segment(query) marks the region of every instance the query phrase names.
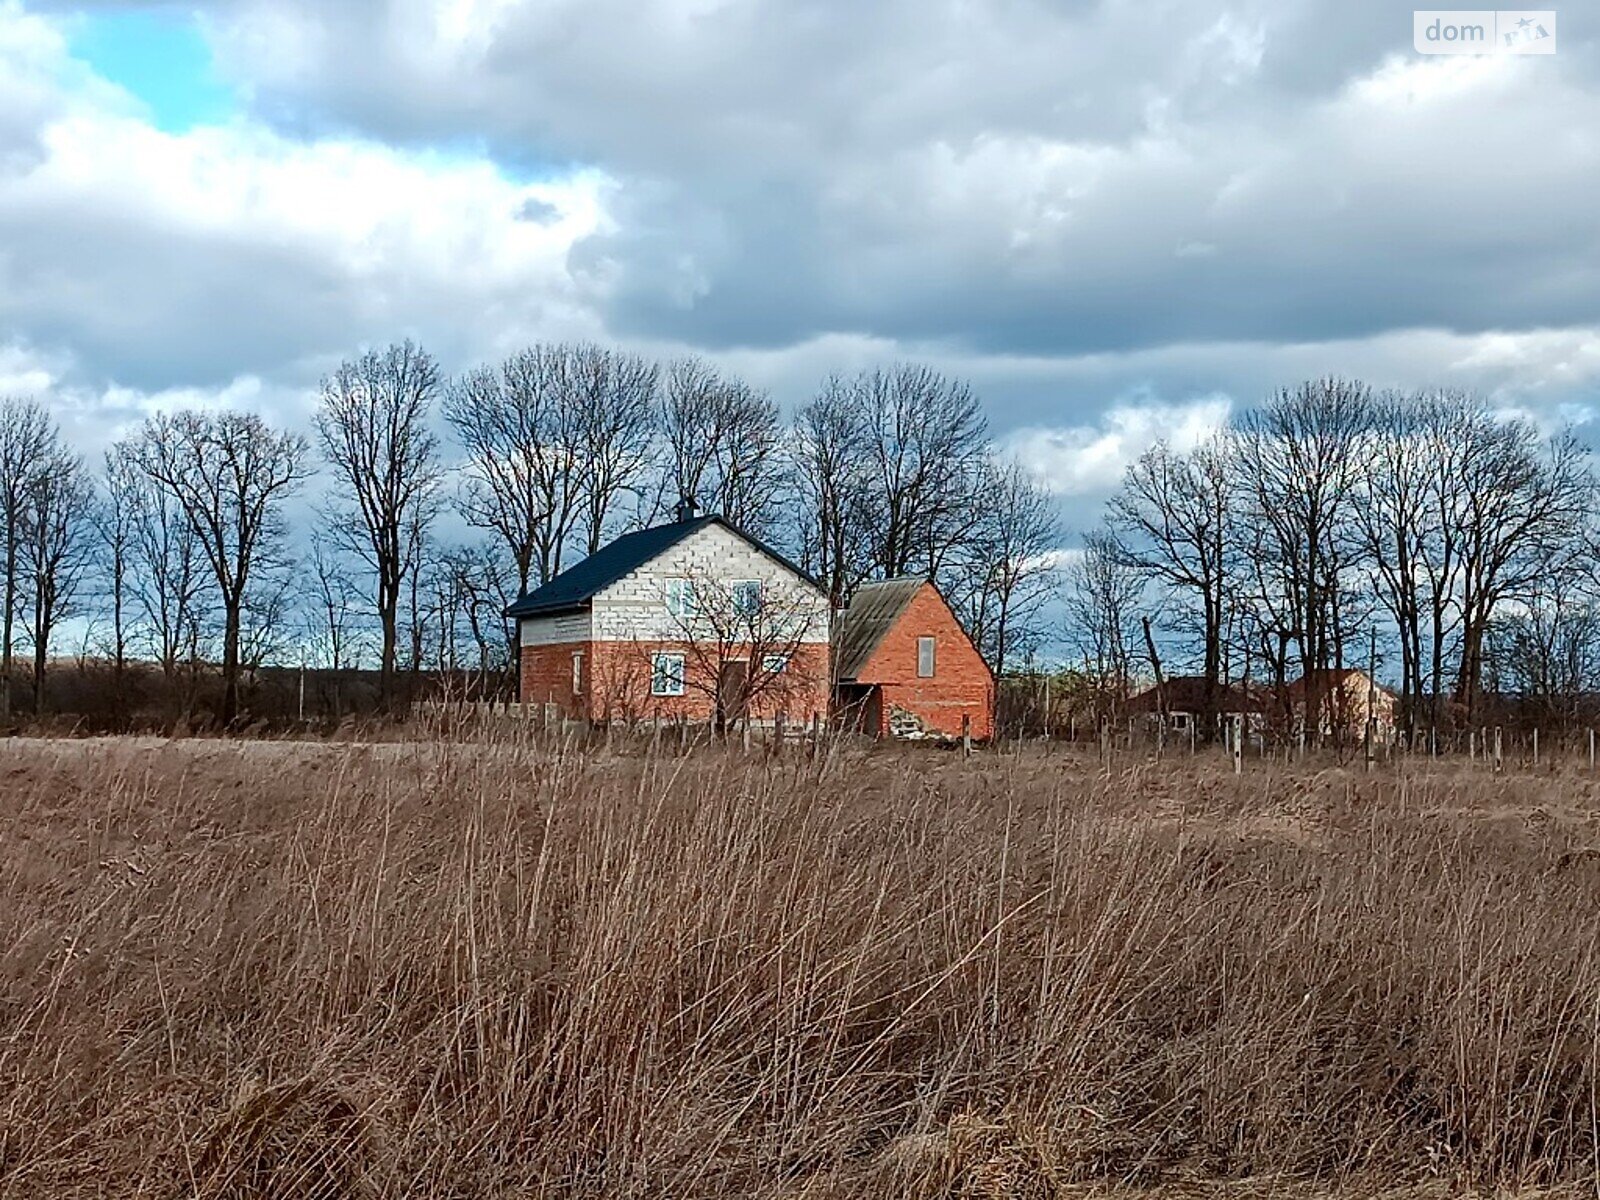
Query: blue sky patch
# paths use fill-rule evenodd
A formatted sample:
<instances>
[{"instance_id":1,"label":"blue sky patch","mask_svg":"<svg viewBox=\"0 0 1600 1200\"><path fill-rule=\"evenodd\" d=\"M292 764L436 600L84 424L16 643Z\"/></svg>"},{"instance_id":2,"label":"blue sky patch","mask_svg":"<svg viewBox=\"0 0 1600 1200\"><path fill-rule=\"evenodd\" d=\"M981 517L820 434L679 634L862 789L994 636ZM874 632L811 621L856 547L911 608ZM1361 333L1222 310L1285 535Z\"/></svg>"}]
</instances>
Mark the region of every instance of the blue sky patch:
<instances>
[{"instance_id":1,"label":"blue sky patch","mask_svg":"<svg viewBox=\"0 0 1600 1200\"><path fill-rule=\"evenodd\" d=\"M84 15L70 42L74 56L90 65L99 75L131 92L149 109L153 123L166 132L181 132L197 125L212 124L226 120L236 108L233 92L216 75L211 52L193 16L169 11L121 10Z\"/></svg>"}]
</instances>

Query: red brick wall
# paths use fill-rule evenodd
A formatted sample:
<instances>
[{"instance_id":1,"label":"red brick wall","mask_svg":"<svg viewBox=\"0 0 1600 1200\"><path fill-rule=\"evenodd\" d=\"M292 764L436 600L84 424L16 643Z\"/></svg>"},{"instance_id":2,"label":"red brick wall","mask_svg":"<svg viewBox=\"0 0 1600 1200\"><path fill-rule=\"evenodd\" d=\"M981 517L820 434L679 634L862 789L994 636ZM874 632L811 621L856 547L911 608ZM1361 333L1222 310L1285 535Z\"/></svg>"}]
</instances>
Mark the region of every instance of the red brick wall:
<instances>
[{"instance_id":1,"label":"red brick wall","mask_svg":"<svg viewBox=\"0 0 1600 1200\"><path fill-rule=\"evenodd\" d=\"M576 717L586 713L592 672L592 646L587 641L549 645L523 646L520 653L521 700L526 704L533 705L553 703L566 715ZM583 652L584 664L581 681L582 693L575 695L572 686L572 659L575 652Z\"/></svg>"},{"instance_id":2,"label":"red brick wall","mask_svg":"<svg viewBox=\"0 0 1600 1200\"><path fill-rule=\"evenodd\" d=\"M696 653L681 642L589 642L524 647L521 652L522 697L527 704L554 702L568 715L598 722L656 720L710 721L715 707L714 668L706 652ZM768 722L780 711L794 724L809 721L812 714L828 712L828 646L806 644L795 649L785 673L764 683L751 704L751 718ZM660 651L685 653L686 687L682 697L656 697L650 692L652 655ZM576 650L585 653L581 695L574 696L571 685L572 655Z\"/></svg>"},{"instance_id":3,"label":"red brick wall","mask_svg":"<svg viewBox=\"0 0 1600 1200\"><path fill-rule=\"evenodd\" d=\"M925 584L858 674L858 681L881 684L882 701L877 733L886 736L895 706L915 714L926 728L952 736L960 735L963 715L970 717L972 737L985 741L993 736L994 684L992 674L936 588ZM918 677L918 638L931 635L936 639L935 674L931 679Z\"/></svg>"}]
</instances>

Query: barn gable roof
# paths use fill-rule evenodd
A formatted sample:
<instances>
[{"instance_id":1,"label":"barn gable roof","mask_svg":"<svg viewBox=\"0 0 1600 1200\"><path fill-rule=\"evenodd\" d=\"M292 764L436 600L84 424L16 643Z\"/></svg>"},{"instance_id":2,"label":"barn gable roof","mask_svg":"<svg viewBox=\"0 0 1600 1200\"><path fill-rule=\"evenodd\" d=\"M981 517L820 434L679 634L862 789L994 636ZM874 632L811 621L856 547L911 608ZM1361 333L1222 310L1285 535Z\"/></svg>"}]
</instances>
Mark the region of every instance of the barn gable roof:
<instances>
[{"instance_id":1,"label":"barn gable roof","mask_svg":"<svg viewBox=\"0 0 1600 1200\"><path fill-rule=\"evenodd\" d=\"M863 584L853 593L848 606L840 615L837 623L836 652L836 673L840 680L854 680L868 662L882 640L928 580L921 577L904 577Z\"/></svg>"},{"instance_id":2,"label":"barn gable roof","mask_svg":"<svg viewBox=\"0 0 1600 1200\"><path fill-rule=\"evenodd\" d=\"M505 616L513 618L544 616L581 608L607 587L640 568L696 532L713 525L722 526L812 586L821 589L816 580L763 542L712 513L639 530L617 538L531 592L525 593L505 609Z\"/></svg>"}]
</instances>

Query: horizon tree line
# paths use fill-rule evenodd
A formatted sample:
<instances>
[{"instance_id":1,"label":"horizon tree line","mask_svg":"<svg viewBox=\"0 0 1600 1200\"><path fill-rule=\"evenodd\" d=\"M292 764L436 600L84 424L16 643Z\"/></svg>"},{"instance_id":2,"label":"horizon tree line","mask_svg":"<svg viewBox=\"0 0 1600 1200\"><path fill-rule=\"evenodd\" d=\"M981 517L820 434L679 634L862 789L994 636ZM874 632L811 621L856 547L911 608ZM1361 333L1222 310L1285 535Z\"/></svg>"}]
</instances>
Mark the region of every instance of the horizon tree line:
<instances>
[{"instance_id":1,"label":"horizon tree line","mask_svg":"<svg viewBox=\"0 0 1600 1200\"><path fill-rule=\"evenodd\" d=\"M486 693L507 678L516 638L501 609L619 533L662 521L684 496L780 549L820 580L836 607L867 579L915 573L935 578L998 674L1033 652L1042 641L1059 531L1052 499L1022 468L997 456L977 398L965 384L913 363L831 378L789 419L766 393L698 358L662 363L596 344L540 344L450 379L427 351L408 341L348 358L322 380L310 437L243 412L188 410L151 417L109 448L97 470L69 448L46 408L34 399L0 400L0 718L16 713L14 649L32 649L29 709L42 715L53 642L65 622L78 621L120 689L133 662L151 663L187 709L207 672L221 672L220 720L228 725L245 713L244 678L269 662L318 660L335 671L376 660L380 708L402 702L402 672L468 673ZM319 476L325 483L310 536L290 529L292 510ZM447 541L440 527L447 507L477 536Z\"/></svg>"},{"instance_id":2,"label":"horizon tree line","mask_svg":"<svg viewBox=\"0 0 1600 1200\"><path fill-rule=\"evenodd\" d=\"M1407 734L1472 727L1487 692L1515 692L1562 720L1600 691L1600 567L1596 481L1587 450L1568 429L1545 435L1526 417L1494 411L1482 398L1460 391L1377 392L1357 381L1328 377L1281 390L1198 445L1183 450L1160 441L1136 460L1068 573L1067 604L1084 673L1111 705L1127 698L1136 678L1152 673L1154 645L1137 627L1154 618L1168 647L1200 677L1208 722L1213 725L1225 690L1238 682L1258 685L1287 711L1289 683L1305 679L1308 735L1318 737L1330 671L1368 666L1373 647L1381 643Z\"/></svg>"}]
</instances>

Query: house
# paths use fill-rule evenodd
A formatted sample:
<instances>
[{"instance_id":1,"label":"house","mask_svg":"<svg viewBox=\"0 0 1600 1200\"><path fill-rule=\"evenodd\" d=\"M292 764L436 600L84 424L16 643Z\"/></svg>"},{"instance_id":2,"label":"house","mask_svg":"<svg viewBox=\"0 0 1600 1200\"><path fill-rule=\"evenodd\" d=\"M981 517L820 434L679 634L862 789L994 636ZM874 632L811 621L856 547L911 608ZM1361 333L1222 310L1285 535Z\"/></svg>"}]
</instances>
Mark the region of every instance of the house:
<instances>
[{"instance_id":1,"label":"house","mask_svg":"<svg viewBox=\"0 0 1600 1200\"><path fill-rule=\"evenodd\" d=\"M1307 700L1315 705L1319 715L1317 723L1322 736L1353 743L1364 738L1369 716L1375 718L1375 736L1380 743L1393 740L1398 712L1398 698L1393 692L1377 683L1364 671L1353 668L1313 670L1287 686L1287 700L1296 728L1311 728L1307 716Z\"/></svg>"},{"instance_id":2,"label":"house","mask_svg":"<svg viewBox=\"0 0 1600 1200\"><path fill-rule=\"evenodd\" d=\"M835 656L835 696L840 720L874 736L924 737L960 737L966 717L972 738L986 740L993 736L995 684L993 675L938 589L926 578L901 578L861 585L839 617Z\"/></svg>"},{"instance_id":3,"label":"house","mask_svg":"<svg viewBox=\"0 0 1600 1200\"><path fill-rule=\"evenodd\" d=\"M1161 715L1163 698L1169 731L1185 735L1192 729L1201 734L1205 733L1203 716L1208 710L1205 693L1206 681L1204 676L1177 676L1165 680L1160 689L1151 687L1132 696L1126 706L1127 715L1155 720ZM1249 685L1219 684L1208 709L1220 723L1237 716L1243 717L1247 727L1253 730L1260 727L1266 706L1259 690Z\"/></svg>"},{"instance_id":4,"label":"house","mask_svg":"<svg viewBox=\"0 0 1600 1200\"><path fill-rule=\"evenodd\" d=\"M673 522L624 535L509 605L505 615L517 619L522 701L589 722L677 721L767 722L781 714L798 723L828 710L830 608L823 588L772 548L716 515L697 515L692 504L683 504Z\"/></svg>"}]
</instances>

